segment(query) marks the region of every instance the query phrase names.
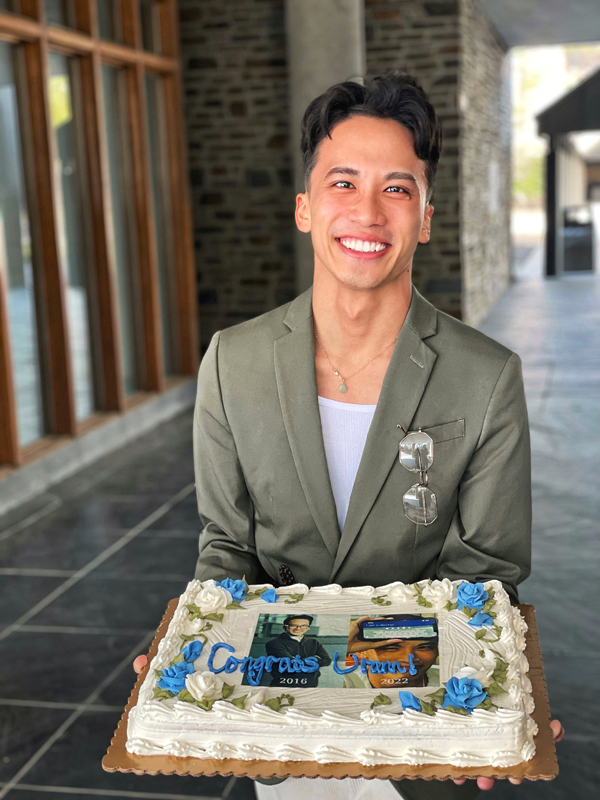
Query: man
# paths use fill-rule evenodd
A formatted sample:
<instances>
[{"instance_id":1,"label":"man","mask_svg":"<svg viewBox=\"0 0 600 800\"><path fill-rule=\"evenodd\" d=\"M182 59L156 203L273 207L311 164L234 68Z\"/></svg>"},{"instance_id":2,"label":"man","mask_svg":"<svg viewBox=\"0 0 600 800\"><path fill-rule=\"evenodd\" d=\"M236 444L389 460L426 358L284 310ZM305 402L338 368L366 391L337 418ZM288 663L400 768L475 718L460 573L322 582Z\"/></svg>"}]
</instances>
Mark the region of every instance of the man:
<instances>
[{"instance_id":1,"label":"man","mask_svg":"<svg viewBox=\"0 0 600 800\"><path fill-rule=\"evenodd\" d=\"M346 668L355 662L355 654L360 664L365 659L372 663L363 674L362 669L346 673L343 685L348 688L391 688L408 689L414 687L423 687L429 684L428 670L436 663L439 654L437 621L424 619L416 615L403 614L384 617L363 617L354 621L350 628L347 651ZM387 623L387 637L377 639L376 634L382 627L374 627L365 635L365 623ZM393 667L393 671L380 672L381 667L374 671L373 662L398 664L402 672Z\"/></svg>"},{"instance_id":2,"label":"man","mask_svg":"<svg viewBox=\"0 0 600 800\"><path fill-rule=\"evenodd\" d=\"M434 109L414 78L387 74L361 84L352 82L336 85L311 103L303 119L302 142L306 189L296 197L296 224L311 236L315 255L313 287L290 303L257 318L215 334L200 366L193 432L196 484L201 527L197 579L245 578L250 582L361 585L438 578L501 581L515 601L518 583L529 575L531 508L529 432L519 357L503 346L436 309L411 286L411 269L415 247L429 241L433 208L431 201L442 136ZM427 432L435 446L434 460L419 482L398 460L399 442L410 430ZM475 797L477 785L404 781L394 783L405 798ZM404 513L402 498L426 481L437 502L437 519L418 525ZM341 418L352 411L366 416ZM481 789L492 783L480 778Z\"/></svg>"},{"instance_id":3,"label":"man","mask_svg":"<svg viewBox=\"0 0 600 800\"><path fill-rule=\"evenodd\" d=\"M296 655L301 658L312 657L317 659L320 667L325 667L331 664L332 659L317 638L307 635L313 620L312 615L290 615L283 622L284 631L278 636L267 642L265 647L267 655L279 658L286 657L292 660ZM320 671L295 675L279 671L276 665L271 673L272 678L270 687L287 687L312 688L317 687Z\"/></svg>"}]
</instances>

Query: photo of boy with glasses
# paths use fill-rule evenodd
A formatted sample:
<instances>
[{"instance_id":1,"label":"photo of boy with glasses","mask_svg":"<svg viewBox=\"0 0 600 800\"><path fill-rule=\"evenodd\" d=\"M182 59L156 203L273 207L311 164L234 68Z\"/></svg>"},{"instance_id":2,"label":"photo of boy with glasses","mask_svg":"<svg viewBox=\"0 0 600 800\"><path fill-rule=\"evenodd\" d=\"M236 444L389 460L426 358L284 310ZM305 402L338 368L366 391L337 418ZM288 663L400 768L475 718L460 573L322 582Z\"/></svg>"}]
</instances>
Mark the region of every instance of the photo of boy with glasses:
<instances>
[{"instance_id":1,"label":"photo of boy with glasses","mask_svg":"<svg viewBox=\"0 0 600 800\"><path fill-rule=\"evenodd\" d=\"M320 667L330 666L332 660L329 654L316 637L307 635L314 618L309 615L299 614L297 615L289 615L283 622L283 632L266 643L265 648L267 655L279 658L285 658L293 659L296 655L303 659L313 656L318 662ZM280 673L276 664L270 674L272 678L270 686L275 687L288 687L315 688L318 684L320 670L309 673L303 673L293 676L286 672Z\"/></svg>"}]
</instances>

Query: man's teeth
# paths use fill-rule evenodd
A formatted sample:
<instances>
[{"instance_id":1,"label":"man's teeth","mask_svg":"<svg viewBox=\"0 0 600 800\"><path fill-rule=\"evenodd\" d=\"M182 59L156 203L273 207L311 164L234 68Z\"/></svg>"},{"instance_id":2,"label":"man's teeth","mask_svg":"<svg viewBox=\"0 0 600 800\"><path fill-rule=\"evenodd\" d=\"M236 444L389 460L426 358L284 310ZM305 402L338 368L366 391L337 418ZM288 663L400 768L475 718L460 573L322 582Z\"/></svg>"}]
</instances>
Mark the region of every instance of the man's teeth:
<instances>
[{"instance_id":1,"label":"man's teeth","mask_svg":"<svg viewBox=\"0 0 600 800\"><path fill-rule=\"evenodd\" d=\"M353 250L361 252L378 252L386 248L386 245L382 243L351 239L340 239L341 243L346 247Z\"/></svg>"}]
</instances>

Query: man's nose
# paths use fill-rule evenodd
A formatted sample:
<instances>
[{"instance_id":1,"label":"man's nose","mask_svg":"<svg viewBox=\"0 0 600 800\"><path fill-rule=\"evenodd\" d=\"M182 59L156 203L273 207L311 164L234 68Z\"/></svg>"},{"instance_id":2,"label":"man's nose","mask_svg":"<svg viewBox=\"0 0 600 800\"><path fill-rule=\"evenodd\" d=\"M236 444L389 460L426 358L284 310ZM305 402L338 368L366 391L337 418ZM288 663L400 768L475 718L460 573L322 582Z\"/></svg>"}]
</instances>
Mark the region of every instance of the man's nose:
<instances>
[{"instance_id":1,"label":"man's nose","mask_svg":"<svg viewBox=\"0 0 600 800\"><path fill-rule=\"evenodd\" d=\"M381 202L380 193L373 191L364 191L359 193L353 206L348 215L349 220L364 227L377 226L382 226L386 224L387 218L382 207Z\"/></svg>"}]
</instances>

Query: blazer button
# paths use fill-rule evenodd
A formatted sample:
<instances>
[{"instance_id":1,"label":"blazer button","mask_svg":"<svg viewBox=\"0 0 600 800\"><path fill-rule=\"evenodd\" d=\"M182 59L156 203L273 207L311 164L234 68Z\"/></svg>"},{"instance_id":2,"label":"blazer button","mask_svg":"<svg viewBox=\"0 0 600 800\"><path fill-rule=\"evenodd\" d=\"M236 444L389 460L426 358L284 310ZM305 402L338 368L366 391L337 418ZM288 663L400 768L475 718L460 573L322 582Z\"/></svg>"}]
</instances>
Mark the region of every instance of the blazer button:
<instances>
[{"instance_id":1,"label":"blazer button","mask_svg":"<svg viewBox=\"0 0 600 800\"><path fill-rule=\"evenodd\" d=\"M296 583L294 576L289 567L285 565L281 565L279 569L279 574L282 587L283 586L288 586L292 585Z\"/></svg>"}]
</instances>

